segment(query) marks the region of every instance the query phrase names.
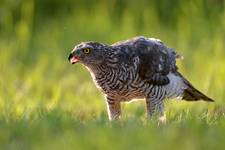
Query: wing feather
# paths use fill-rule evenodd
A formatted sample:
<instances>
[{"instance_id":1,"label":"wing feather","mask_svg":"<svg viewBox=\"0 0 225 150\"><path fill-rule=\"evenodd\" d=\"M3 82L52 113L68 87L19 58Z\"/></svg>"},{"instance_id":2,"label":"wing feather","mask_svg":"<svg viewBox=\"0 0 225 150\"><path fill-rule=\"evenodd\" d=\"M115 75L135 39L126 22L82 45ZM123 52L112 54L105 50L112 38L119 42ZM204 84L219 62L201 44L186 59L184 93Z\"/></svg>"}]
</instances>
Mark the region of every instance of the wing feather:
<instances>
[{"instance_id":1,"label":"wing feather","mask_svg":"<svg viewBox=\"0 0 225 150\"><path fill-rule=\"evenodd\" d=\"M177 69L176 62L176 58L181 58L181 55L177 54L174 49L170 48L169 48L163 44L163 42L158 39L150 38L146 38L142 36L140 37L136 37L125 41L117 42L111 46L116 47L122 49L120 50L129 49L130 53L125 55L130 55L131 57L136 56L138 56L140 60L139 67L139 72L138 72L141 78L147 82L157 85L165 85L169 83L170 82L168 77L166 76L171 72L175 72Z\"/></svg>"}]
</instances>

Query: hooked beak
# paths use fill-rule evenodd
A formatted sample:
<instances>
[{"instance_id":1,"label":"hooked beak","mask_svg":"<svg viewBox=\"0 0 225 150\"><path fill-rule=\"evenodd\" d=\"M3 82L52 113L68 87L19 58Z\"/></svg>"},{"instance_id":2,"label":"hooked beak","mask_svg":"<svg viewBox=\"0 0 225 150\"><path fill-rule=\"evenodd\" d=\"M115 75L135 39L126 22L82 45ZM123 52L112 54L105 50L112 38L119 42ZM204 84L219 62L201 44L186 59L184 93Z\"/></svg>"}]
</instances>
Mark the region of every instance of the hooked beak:
<instances>
[{"instance_id":1,"label":"hooked beak","mask_svg":"<svg viewBox=\"0 0 225 150\"><path fill-rule=\"evenodd\" d=\"M72 64L74 64L78 62L79 61L79 57L78 56L74 56L73 53L71 53L68 58L69 62Z\"/></svg>"}]
</instances>

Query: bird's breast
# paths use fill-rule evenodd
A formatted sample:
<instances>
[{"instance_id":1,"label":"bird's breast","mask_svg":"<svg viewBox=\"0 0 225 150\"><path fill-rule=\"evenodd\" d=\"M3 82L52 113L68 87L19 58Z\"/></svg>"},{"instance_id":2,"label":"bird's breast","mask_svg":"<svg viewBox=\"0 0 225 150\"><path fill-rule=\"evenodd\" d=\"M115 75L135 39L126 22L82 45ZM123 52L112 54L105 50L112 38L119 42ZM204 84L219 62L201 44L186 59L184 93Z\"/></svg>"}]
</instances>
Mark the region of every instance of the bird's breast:
<instances>
[{"instance_id":1,"label":"bird's breast","mask_svg":"<svg viewBox=\"0 0 225 150\"><path fill-rule=\"evenodd\" d=\"M142 89L142 85L143 87L145 83L140 79L138 74L137 71L133 68L134 69L130 68L121 67L116 70L112 70L100 75L96 76L93 78L97 87L99 87L103 93L112 95L116 97L120 97L120 99L126 100L130 100L136 98L142 98L144 95L144 90Z\"/></svg>"}]
</instances>

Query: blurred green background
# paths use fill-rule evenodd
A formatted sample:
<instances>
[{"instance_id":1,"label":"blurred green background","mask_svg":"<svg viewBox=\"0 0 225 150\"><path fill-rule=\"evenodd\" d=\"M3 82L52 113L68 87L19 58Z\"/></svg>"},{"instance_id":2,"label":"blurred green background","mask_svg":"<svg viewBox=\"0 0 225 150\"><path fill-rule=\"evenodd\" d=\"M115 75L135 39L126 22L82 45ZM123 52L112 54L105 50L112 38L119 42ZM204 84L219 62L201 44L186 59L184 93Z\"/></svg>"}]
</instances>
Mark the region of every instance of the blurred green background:
<instances>
[{"instance_id":1,"label":"blurred green background","mask_svg":"<svg viewBox=\"0 0 225 150\"><path fill-rule=\"evenodd\" d=\"M223 149L225 137L225 109L224 104L225 100L225 19L224 0L138 0L40 0L0 0L0 149L24 150L29 149L147 149L156 149L169 148L177 150L184 149ZM196 87L214 99L215 103L168 101L166 105L168 124L158 126L157 120L146 121L144 101L136 102L130 104L123 104L123 118L118 122L112 123L108 122L104 99L102 94L97 90L87 70L80 65L70 65L67 60L68 55L76 43L90 40L102 42L109 44L139 35L158 38L170 47L175 48L185 59L177 62L180 70Z\"/></svg>"}]
</instances>

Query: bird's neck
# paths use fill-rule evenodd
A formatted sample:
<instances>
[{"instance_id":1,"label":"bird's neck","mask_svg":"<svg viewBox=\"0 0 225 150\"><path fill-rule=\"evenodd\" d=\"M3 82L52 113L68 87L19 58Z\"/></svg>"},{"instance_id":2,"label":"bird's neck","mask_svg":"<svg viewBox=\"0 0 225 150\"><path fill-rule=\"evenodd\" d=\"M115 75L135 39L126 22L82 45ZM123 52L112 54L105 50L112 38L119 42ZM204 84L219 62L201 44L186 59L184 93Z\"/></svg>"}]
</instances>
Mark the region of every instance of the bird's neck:
<instances>
[{"instance_id":1,"label":"bird's neck","mask_svg":"<svg viewBox=\"0 0 225 150\"><path fill-rule=\"evenodd\" d=\"M92 77L97 78L95 77L100 78L104 76L108 73L112 71L114 69L115 69L116 66L112 65L109 65L109 64L105 62L106 63L97 64L99 65L88 66L86 67L89 71L91 73Z\"/></svg>"},{"instance_id":2,"label":"bird's neck","mask_svg":"<svg viewBox=\"0 0 225 150\"><path fill-rule=\"evenodd\" d=\"M117 56L118 52L111 48L109 48L108 47L107 52L105 56L102 61L98 63L93 65L93 64L89 66L87 66L88 70L97 77L103 76L108 73L112 71L113 70L119 69L118 68L119 64L120 66L119 60Z\"/></svg>"}]
</instances>

